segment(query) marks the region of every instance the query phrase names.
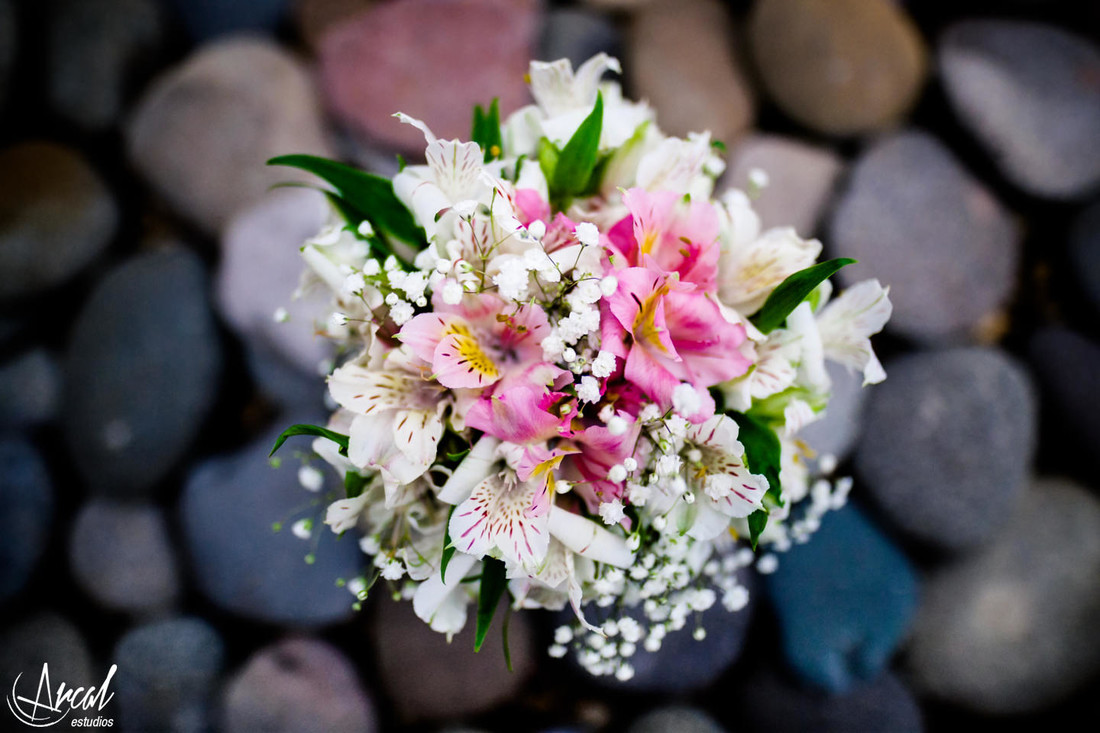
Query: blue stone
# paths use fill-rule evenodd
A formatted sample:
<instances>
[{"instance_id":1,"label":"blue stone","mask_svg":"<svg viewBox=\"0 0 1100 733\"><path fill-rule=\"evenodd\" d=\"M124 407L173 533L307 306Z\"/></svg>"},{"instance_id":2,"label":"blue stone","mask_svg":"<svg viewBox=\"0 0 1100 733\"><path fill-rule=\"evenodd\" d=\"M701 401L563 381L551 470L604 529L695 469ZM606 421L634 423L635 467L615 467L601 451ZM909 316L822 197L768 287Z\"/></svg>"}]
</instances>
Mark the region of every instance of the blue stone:
<instances>
[{"instance_id":1,"label":"blue stone","mask_svg":"<svg viewBox=\"0 0 1100 733\"><path fill-rule=\"evenodd\" d=\"M198 588L218 606L249 618L294 626L315 626L340 621L352 615L353 595L336 585L337 578L350 579L361 574L364 557L352 532L338 539L322 522L327 504L326 493L336 489L336 474L325 468L326 485L318 495L309 493L298 484L295 450L309 451L309 438L295 438L283 448L281 468L272 468L267 455L283 427L296 423L324 424L319 417L297 415L236 454L211 459L199 465L188 477L180 507L184 536ZM288 529L295 520L310 516L314 521L314 538L304 541L294 536ZM305 556L313 553L315 564L306 564ZM281 523L287 528L275 533L273 524Z\"/></svg>"},{"instance_id":2,"label":"blue stone","mask_svg":"<svg viewBox=\"0 0 1100 733\"><path fill-rule=\"evenodd\" d=\"M44 463L36 450L26 440L10 438L0 440L0 603L17 594L27 582L47 543L54 512L54 491Z\"/></svg>"},{"instance_id":3,"label":"blue stone","mask_svg":"<svg viewBox=\"0 0 1100 733\"><path fill-rule=\"evenodd\" d=\"M853 505L823 517L819 531L805 544L796 546L781 556L778 571L765 577L765 587L780 620L783 652L790 667L806 682L834 693L848 690L857 682L875 679L883 670L910 627L918 602L918 579L903 553Z\"/></svg>"},{"instance_id":4,"label":"blue stone","mask_svg":"<svg viewBox=\"0 0 1100 733\"><path fill-rule=\"evenodd\" d=\"M223 35L244 31L274 31L286 12L289 0L168 0L193 38L198 41L208 40Z\"/></svg>"}]
</instances>

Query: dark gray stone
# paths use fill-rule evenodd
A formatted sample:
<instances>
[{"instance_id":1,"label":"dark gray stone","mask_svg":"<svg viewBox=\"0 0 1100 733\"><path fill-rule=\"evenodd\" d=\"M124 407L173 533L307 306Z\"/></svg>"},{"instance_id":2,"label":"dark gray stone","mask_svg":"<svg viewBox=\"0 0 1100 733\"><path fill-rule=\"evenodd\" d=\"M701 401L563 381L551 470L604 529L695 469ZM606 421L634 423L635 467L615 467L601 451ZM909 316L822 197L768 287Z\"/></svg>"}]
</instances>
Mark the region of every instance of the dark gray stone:
<instances>
[{"instance_id":1,"label":"dark gray stone","mask_svg":"<svg viewBox=\"0 0 1100 733\"><path fill-rule=\"evenodd\" d=\"M19 693L33 699L44 663L48 665L50 680L54 690L62 680L69 687L100 685L108 670L95 668L86 642L79 630L64 618L52 612L46 612L13 624L0 635L0 677L4 682L6 695L18 674L24 675L18 684ZM5 720L10 712L4 711Z\"/></svg>"},{"instance_id":2,"label":"dark gray stone","mask_svg":"<svg viewBox=\"0 0 1100 733\"><path fill-rule=\"evenodd\" d=\"M1077 218L1071 233L1069 243L1069 256L1072 269L1086 296L1090 301L1095 312L1100 316L1100 201L1092 205Z\"/></svg>"},{"instance_id":3,"label":"dark gray stone","mask_svg":"<svg viewBox=\"0 0 1100 733\"><path fill-rule=\"evenodd\" d=\"M669 733L674 731L678 733L725 733L725 729L704 712L700 710L687 707L677 706L657 709L648 713L635 721L628 729L628 733Z\"/></svg>"},{"instance_id":4,"label":"dark gray stone","mask_svg":"<svg viewBox=\"0 0 1100 733\"><path fill-rule=\"evenodd\" d=\"M544 17L539 47L539 59L549 61L565 58L569 59L575 69L597 53L604 52L613 57L620 57L622 44L619 31L614 22L606 15L588 10L576 8L558 8L550 10Z\"/></svg>"},{"instance_id":5,"label":"dark gray stone","mask_svg":"<svg viewBox=\"0 0 1100 733\"><path fill-rule=\"evenodd\" d=\"M910 537L945 551L958 551L986 541L1007 518L1026 483L1037 442L1036 398L1025 370L1001 351L984 348L964 348L911 354L887 364L888 379L871 392L865 416L865 430L855 455L857 474L862 478L867 493L894 525Z\"/></svg>"},{"instance_id":6,"label":"dark gray stone","mask_svg":"<svg viewBox=\"0 0 1100 733\"><path fill-rule=\"evenodd\" d=\"M887 329L926 342L955 341L984 326L1004 308L1015 287L1021 242L1017 226L989 191L969 175L938 140L924 132L910 130L883 137L868 147L854 164L849 183L833 215L828 243L834 255L858 258L860 265L842 270L839 277L847 286L871 276L890 286L893 314Z\"/></svg>"},{"instance_id":7,"label":"dark gray stone","mask_svg":"<svg viewBox=\"0 0 1100 733\"><path fill-rule=\"evenodd\" d=\"M246 32L272 32L286 13L289 0L168 0L168 4L178 13L193 38L201 41L233 33Z\"/></svg>"},{"instance_id":8,"label":"dark gray stone","mask_svg":"<svg viewBox=\"0 0 1100 733\"><path fill-rule=\"evenodd\" d=\"M843 693L879 676L908 632L917 607L918 577L903 553L852 504L826 515L809 543L798 544L779 556L778 570L762 579L780 622L783 654L790 668L807 684L834 693Z\"/></svg>"},{"instance_id":9,"label":"dark gray stone","mask_svg":"<svg viewBox=\"0 0 1100 733\"><path fill-rule=\"evenodd\" d=\"M1040 479L1026 492L1009 522L990 545L930 575L906 659L913 683L919 692L987 713L1008 714L1043 709L1076 690L1100 671L1100 583L1100 501L1086 489L1063 479Z\"/></svg>"},{"instance_id":10,"label":"dark gray stone","mask_svg":"<svg viewBox=\"0 0 1100 733\"><path fill-rule=\"evenodd\" d=\"M1100 451L1100 414L1096 410L1096 398L1100 393L1100 345L1070 330L1060 327L1049 327L1035 333L1029 345L1029 360L1039 379L1047 405L1055 412L1062 424L1070 429L1059 432L1061 437L1086 450L1091 457Z\"/></svg>"},{"instance_id":11,"label":"dark gray stone","mask_svg":"<svg viewBox=\"0 0 1100 733\"><path fill-rule=\"evenodd\" d=\"M48 543L55 503L53 486L43 460L31 444L19 438L5 438L0 441L0 603L14 596L25 586Z\"/></svg>"},{"instance_id":12,"label":"dark gray stone","mask_svg":"<svg viewBox=\"0 0 1100 733\"><path fill-rule=\"evenodd\" d=\"M168 250L138 255L116 268L99 283L74 324L66 357L64 433L77 468L96 492L122 498L146 494L175 465L191 444L216 397L222 361L220 343L208 301L208 285L201 260L187 250Z\"/></svg>"},{"instance_id":13,"label":"dark gray stone","mask_svg":"<svg viewBox=\"0 0 1100 733\"><path fill-rule=\"evenodd\" d=\"M52 0L49 22L48 55L48 93L54 108L66 118L90 130L102 130L117 121L135 82L141 81L160 44L164 31L161 5L153 0Z\"/></svg>"},{"instance_id":14,"label":"dark gray stone","mask_svg":"<svg viewBox=\"0 0 1100 733\"><path fill-rule=\"evenodd\" d=\"M196 733L213 729L212 708L216 685L223 666L224 645L216 630L203 620L196 618L175 618L139 626L127 632L119 641L114 650L113 660L117 665L117 691L121 731L171 731L175 733Z\"/></svg>"},{"instance_id":15,"label":"dark gray stone","mask_svg":"<svg viewBox=\"0 0 1100 733\"><path fill-rule=\"evenodd\" d=\"M449 642L446 635L436 632L416 616L411 603L380 597L371 614L369 631L382 684L398 715L405 720L456 720L484 712L515 698L532 675L545 652L535 647L535 636L529 612L513 613L509 622L509 643L513 672L508 671L504 658L500 619L495 618L480 653L474 653L475 620L472 611L464 629Z\"/></svg>"},{"instance_id":16,"label":"dark gray stone","mask_svg":"<svg viewBox=\"0 0 1100 733\"><path fill-rule=\"evenodd\" d=\"M70 562L75 577L86 593L108 609L143 614L168 608L179 594L180 582L175 554L170 542L167 524L161 510L153 506L129 505L102 500L91 500L77 515L69 548Z\"/></svg>"},{"instance_id":17,"label":"dark gray stone","mask_svg":"<svg viewBox=\"0 0 1100 733\"><path fill-rule=\"evenodd\" d=\"M986 148L1005 176L1025 191L1035 195L1060 199L1077 197L1100 185L1100 148L1095 143L1096 131L1100 126L1100 86L1095 81L1100 73L1100 50L1093 43L1058 28L1037 23L995 19L963 21L950 26L940 39L938 58L944 88L959 117Z\"/></svg>"},{"instance_id":18,"label":"dark gray stone","mask_svg":"<svg viewBox=\"0 0 1100 733\"><path fill-rule=\"evenodd\" d=\"M301 638L286 640L262 649L253 655L227 686L224 704L223 729L229 733L249 733L262 730L271 733L373 733L378 727L372 703L359 681L352 663L338 650L325 642L314 639Z\"/></svg>"},{"instance_id":19,"label":"dark gray stone","mask_svg":"<svg viewBox=\"0 0 1100 733\"><path fill-rule=\"evenodd\" d=\"M0 151L0 273L0 299L16 298L37 293L64 282L86 267L104 250L116 232L119 215L113 198L95 171L74 151L53 143L27 142Z\"/></svg>"},{"instance_id":20,"label":"dark gray stone","mask_svg":"<svg viewBox=\"0 0 1100 733\"><path fill-rule=\"evenodd\" d=\"M43 349L39 348L22 354L0 366L0 426L19 428L31 427L51 421L57 414L60 402L61 382L60 368L54 357Z\"/></svg>"},{"instance_id":21,"label":"dark gray stone","mask_svg":"<svg viewBox=\"0 0 1100 733\"><path fill-rule=\"evenodd\" d=\"M313 496L299 485L293 449L309 450L309 438L295 438L283 450L283 466L276 470L269 465L267 454L283 427L296 423L324 424L318 417L298 415L258 439L239 453L211 459L199 464L187 479L180 507L184 535L199 589L217 605L249 618L297 626L314 626L339 621L351 616L354 598L346 589L335 586L336 579L357 577L365 560L352 534L339 539L322 522L326 505L323 494ZM288 527L298 516L314 516L319 543L303 542L286 530L276 533L272 525L278 522ZM335 489L335 474L326 471L326 492ZM312 552L316 563L308 565L304 556Z\"/></svg>"},{"instance_id":22,"label":"dark gray stone","mask_svg":"<svg viewBox=\"0 0 1100 733\"><path fill-rule=\"evenodd\" d=\"M753 675L737 692L736 707L739 719L745 722L745 730L764 731L771 733L802 733L807 730L816 733L920 733L923 729L920 709L911 691L891 673L884 674L871 682L857 686L842 696L800 687L786 680L774 671L763 671Z\"/></svg>"}]
</instances>

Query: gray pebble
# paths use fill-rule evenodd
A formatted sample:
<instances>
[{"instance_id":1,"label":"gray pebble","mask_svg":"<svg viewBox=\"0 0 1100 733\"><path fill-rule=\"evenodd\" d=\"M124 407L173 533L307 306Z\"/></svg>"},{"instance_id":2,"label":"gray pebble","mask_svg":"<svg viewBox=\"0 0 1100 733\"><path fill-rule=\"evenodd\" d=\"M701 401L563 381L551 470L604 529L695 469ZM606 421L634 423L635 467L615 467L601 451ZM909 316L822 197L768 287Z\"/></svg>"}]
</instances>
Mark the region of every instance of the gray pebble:
<instances>
[{"instance_id":1,"label":"gray pebble","mask_svg":"<svg viewBox=\"0 0 1100 733\"><path fill-rule=\"evenodd\" d=\"M1100 146L1096 146L1096 132L1100 127L1100 86L1094 81L1100 73L1100 48L1084 39L1053 26L1012 20L986 19L960 22L949 27L940 40L938 57L944 88L959 117L985 147L1006 177L1029 194L1059 199L1078 197L1100 185Z\"/></svg>"},{"instance_id":2,"label":"gray pebble","mask_svg":"<svg viewBox=\"0 0 1100 733\"><path fill-rule=\"evenodd\" d=\"M1089 300L1096 314L1100 316L1100 200L1085 210L1077 219L1071 232L1069 243L1069 258L1072 269L1086 296Z\"/></svg>"},{"instance_id":3,"label":"gray pebble","mask_svg":"<svg viewBox=\"0 0 1100 733\"><path fill-rule=\"evenodd\" d=\"M724 733L726 729L721 726L701 710L680 706L676 706L658 709L646 714L634 722L628 729L628 733Z\"/></svg>"},{"instance_id":4,"label":"gray pebble","mask_svg":"<svg viewBox=\"0 0 1100 733\"><path fill-rule=\"evenodd\" d=\"M929 576L907 658L913 683L920 692L986 713L1013 714L1045 708L1078 688L1100 671L1100 584L1100 500L1083 488L1066 480L1040 479L1026 492L1009 522L989 546Z\"/></svg>"},{"instance_id":5,"label":"gray pebble","mask_svg":"<svg viewBox=\"0 0 1100 733\"><path fill-rule=\"evenodd\" d=\"M910 130L882 137L865 150L852 168L849 182L832 217L828 244L833 255L859 259L860 265L843 269L839 278L848 285L872 275L890 287L893 313L888 329L923 342L957 341L975 333L1004 308L1015 287L1021 240L1017 226L989 191L967 173L939 140L924 132Z\"/></svg>"},{"instance_id":6,"label":"gray pebble","mask_svg":"<svg viewBox=\"0 0 1100 733\"><path fill-rule=\"evenodd\" d=\"M0 603L17 594L24 587L48 544L55 506L54 489L44 461L32 445L23 439L11 437L0 439Z\"/></svg>"},{"instance_id":7,"label":"gray pebble","mask_svg":"<svg viewBox=\"0 0 1100 733\"><path fill-rule=\"evenodd\" d=\"M212 729L211 708L215 687L222 670L224 645L216 630L199 618L173 618L133 628L124 635L115 647L113 659L117 666L117 691L121 731L171 731L175 733L196 733Z\"/></svg>"},{"instance_id":8,"label":"gray pebble","mask_svg":"<svg viewBox=\"0 0 1100 733\"><path fill-rule=\"evenodd\" d=\"M91 500L77 515L69 548L70 563L77 581L86 593L108 609L127 611L139 614L163 610L174 602L180 591L180 580L174 551L169 538L167 524L161 510L153 506L128 505L106 500Z\"/></svg>"},{"instance_id":9,"label":"gray pebble","mask_svg":"<svg viewBox=\"0 0 1100 733\"><path fill-rule=\"evenodd\" d=\"M177 462L192 443L216 396L222 359L220 343L208 301L208 285L201 261L187 250L169 250L138 255L116 268L100 281L74 324L65 361L66 382L63 421L68 446L79 471L97 493L130 498L147 493Z\"/></svg>"},{"instance_id":10,"label":"gray pebble","mask_svg":"<svg viewBox=\"0 0 1100 733\"><path fill-rule=\"evenodd\" d=\"M19 685L20 693L33 698L44 664L48 664L48 672L53 689L63 680L68 687L100 685L106 674L106 668L98 669L94 666L88 646L81 632L68 620L52 612L45 612L25 620L14 623L0 635L0 679L5 683L5 694L11 689L17 675L22 675ZM4 711L5 720L10 713Z\"/></svg>"},{"instance_id":11,"label":"gray pebble","mask_svg":"<svg viewBox=\"0 0 1100 733\"><path fill-rule=\"evenodd\" d=\"M1026 371L1002 352L984 347L915 353L886 364L888 379L873 390L867 405L864 434L856 452L856 470L865 485L866 492L895 526L912 538L949 552L961 550L983 543L1007 520L1025 485L1037 443L1036 400Z\"/></svg>"},{"instance_id":12,"label":"gray pebble","mask_svg":"<svg viewBox=\"0 0 1100 733\"><path fill-rule=\"evenodd\" d=\"M603 52L618 58L621 52L621 40L619 31L614 22L606 15L581 8L556 8L550 10L544 17L538 58L545 61L552 61L563 58L569 59L575 69L597 53Z\"/></svg>"},{"instance_id":13,"label":"gray pebble","mask_svg":"<svg viewBox=\"0 0 1100 733\"><path fill-rule=\"evenodd\" d=\"M39 425L54 420L60 406L61 378L60 368L55 358L41 347L23 354L0 366L0 426L6 427L23 428Z\"/></svg>"}]
</instances>

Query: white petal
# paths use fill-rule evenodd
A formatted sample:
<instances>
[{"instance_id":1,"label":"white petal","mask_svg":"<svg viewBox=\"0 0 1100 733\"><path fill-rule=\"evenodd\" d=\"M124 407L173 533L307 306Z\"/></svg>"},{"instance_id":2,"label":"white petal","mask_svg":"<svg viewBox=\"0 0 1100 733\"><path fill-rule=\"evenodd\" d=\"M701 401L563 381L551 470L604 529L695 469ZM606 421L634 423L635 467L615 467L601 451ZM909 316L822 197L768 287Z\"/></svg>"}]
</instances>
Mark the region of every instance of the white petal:
<instances>
[{"instance_id":1,"label":"white petal","mask_svg":"<svg viewBox=\"0 0 1100 733\"><path fill-rule=\"evenodd\" d=\"M357 497L339 500L329 505L326 512L325 523L329 525L334 533L342 533L355 527L361 514L367 503L367 494L365 493Z\"/></svg>"},{"instance_id":2,"label":"white petal","mask_svg":"<svg viewBox=\"0 0 1100 733\"><path fill-rule=\"evenodd\" d=\"M397 118L400 122L414 126L424 134L426 142L429 145L437 140L437 139L424 122L401 112L397 112L393 116Z\"/></svg>"},{"instance_id":3,"label":"white petal","mask_svg":"<svg viewBox=\"0 0 1100 733\"><path fill-rule=\"evenodd\" d=\"M418 476L434 462L437 452L438 444L443 432L443 422L434 408L430 410L401 410L394 413L393 429L397 448L412 464L423 466Z\"/></svg>"},{"instance_id":4,"label":"white petal","mask_svg":"<svg viewBox=\"0 0 1100 733\"><path fill-rule=\"evenodd\" d=\"M427 163L432 171L437 185L450 204L469 199L475 199L480 185L480 175L483 169L483 153L478 144L471 142L462 143L457 141L436 141L428 145L426 152Z\"/></svg>"},{"instance_id":5,"label":"white petal","mask_svg":"<svg viewBox=\"0 0 1100 733\"><path fill-rule=\"evenodd\" d=\"M446 583L440 574L436 573L418 585L413 596L413 606L415 614L437 631L450 634L457 633L464 626L467 601L460 581L466 576L476 563L476 559L467 555L456 553L448 565Z\"/></svg>"},{"instance_id":6,"label":"white petal","mask_svg":"<svg viewBox=\"0 0 1100 733\"><path fill-rule=\"evenodd\" d=\"M594 104L600 78L607 69L621 72L618 60L601 53L584 62L574 75L571 62L567 59L561 59L551 62L531 61L529 71L531 92L537 103L548 116L553 117L578 108L589 108Z\"/></svg>"},{"instance_id":7,"label":"white petal","mask_svg":"<svg viewBox=\"0 0 1100 733\"><path fill-rule=\"evenodd\" d=\"M818 320L818 324L826 357L844 365L851 370L863 370L865 384L881 382L885 378L885 374L870 345L870 336L881 331L892 312L888 288L883 288L877 280L865 280L847 289L823 309Z\"/></svg>"},{"instance_id":8,"label":"white petal","mask_svg":"<svg viewBox=\"0 0 1100 733\"><path fill-rule=\"evenodd\" d=\"M634 553L630 551L624 539L581 516L554 506L549 513L549 532L564 545L575 553L593 560L623 568L630 567L634 560Z\"/></svg>"},{"instance_id":9,"label":"white petal","mask_svg":"<svg viewBox=\"0 0 1100 733\"><path fill-rule=\"evenodd\" d=\"M670 190L680 194L687 192L693 181L702 173L704 164L710 156L710 135L706 134L693 136L690 140L675 138L666 138L652 151L643 156L638 165L637 178L637 185L650 191L663 190Z\"/></svg>"},{"instance_id":10,"label":"white petal","mask_svg":"<svg viewBox=\"0 0 1100 733\"><path fill-rule=\"evenodd\" d=\"M469 498L456 507L449 524L451 540L461 552L480 558L496 547L505 560L533 570L544 562L549 547L548 516L533 517L528 514L535 496L541 489L537 482L520 482L510 475L506 478L494 473L475 487Z\"/></svg>"},{"instance_id":11,"label":"white petal","mask_svg":"<svg viewBox=\"0 0 1100 733\"><path fill-rule=\"evenodd\" d=\"M457 467L438 493L438 498L445 503L455 505L462 503L469 497L474 488L491 474L498 457L497 448L500 443L499 439L484 434Z\"/></svg>"},{"instance_id":12,"label":"white petal","mask_svg":"<svg viewBox=\"0 0 1100 733\"><path fill-rule=\"evenodd\" d=\"M773 290L790 275L814 264L823 247L818 240L802 240L791 227L770 229L742 248L732 248L722 253L720 261L720 283L719 294L722 301L745 315L750 315L759 310Z\"/></svg>"},{"instance_id":13,"label":"white petal","mask_svg":"<svg viewBox=\"0 0 1100 733\"><path fill-rule=\"evenodd\" d=\"M349 363L335 370L328 379L329 393L337 403L355 413L362 415L369 415L396 408L435 408L439 390L425 389L425 381L413 375L400 372L371 370L354 363Z\"/></svg>"}]
</instances>

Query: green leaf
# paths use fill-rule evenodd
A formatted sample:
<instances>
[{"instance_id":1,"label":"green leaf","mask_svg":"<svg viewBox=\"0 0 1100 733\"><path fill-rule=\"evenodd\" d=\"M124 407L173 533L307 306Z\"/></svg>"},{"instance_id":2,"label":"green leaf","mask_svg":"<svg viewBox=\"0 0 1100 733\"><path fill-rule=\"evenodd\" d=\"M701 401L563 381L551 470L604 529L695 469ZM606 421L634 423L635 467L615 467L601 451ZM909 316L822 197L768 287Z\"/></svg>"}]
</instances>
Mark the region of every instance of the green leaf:
<instances>
[{"instance_id":1,"label":"green leaf","mask_svg":"<svg viewBox=\"0 0 1100 733\"><path fill-rule=\"evenodd\" d=\"M788 276L769 296L762 307L750 320L761 331L766 334L781 326L792 311L821 283L845 266L856 263L856 260L849 258L839 258L817 264Z\"/></svg>"},{"instance_id":2,"label":"green leaf","mask_svg":"<svg viewBox=\"0 0 1100 733\"><path fill-rule=\"evenodd\" d=\"M327 190L321 190L333 207L340 215L356 232L356 236L361 239L365 239L358 235L358 227L367 217L338 194ZM365 238L374 256L380 260L384 260L390 255L395 253L378 237L370 236Z\"/></svg>"},{"instance_id":3,"label":"green leaf","mask_svg":"<svg viewBox=\"0 0 1100 733\"><path fill-rule=\"evenodd\" d=\"M757 550L758 538L763 532L767 525L769 515L767 509L760 509L755 511L748 516L748 523L750 531L750 543L753 550Z\"/></svg>"},{"instance_id":4,"label":"green leaf","mask_svg":"<svg viewBox=\"0 0 1100 733\"><path fill-rule=\"evenodd\" d=\"M275 443L268 457L272 456L290 437L304 435L323 437L335 442L340 448L340 455L347 455L349 440L348 436L318 426L306 424L295 424L284 430Z\"/></svg>"},{"instance_id":5,"label":"green leaf","mask_svg":"<svg viewBox=\"0 0 1100 733\"><path fill-rule=\"evenodd\" d=\"M445 579L447 568L456 550L449 533L450 520L454 512L456 507L453 505L448 515L448 519L445 528L445 532L443 544L443 548L440 565L441 577Z\"/></svg>"},{"instance_id":6,"label":"green leaf","mask_svg":"<svg viewBox=\"0 0 1100 733\"><path fill-rule=\"evenodd\" d=\"M484 567L479 592L475 641L475 652L479 651L483 644L497 606L506 588L506 567L502 561L487 557L484 561Z\"/></svg>"},{"instance_id":7,"label":"green leaf","mask_svg":"<svg viewBox=\"0 0 1100 733\"><path fill-rule=\"evenodd\" d=\"M348 499L357 497L361 495L368 481L367 477L365 477L354 471L346 471L344 479L345 494Z\"/></svg>"},{"instance_id":8,"label":"green leaf","mask_svg":"<svg viewBox=\"0 0 1100 733\"><path fill-rule=\"evenodd\" d=\"M510 673L514 672L510 654L509 635L509 625L512 611L510 603L505 605L505 614L502 625L502 636L503 650L507 669Z\"/></svg>"},{"instance_id":9,"label":"green leaf","mask_svg":"<svg viewBox=\"0 0 1100 733\"><path fill-rule=\"evenodd\" d=\"M395 196L391 181L333 160L311 155L286 155L270 159L267 164L294 167L311 173L331 184L348 204L367 218L376 231L380 232L388 239L396 239L418 248L426 246L426 237L422 228L416 225L411 213Z\"/></svg>"},{"instance_id":10,"label":"green leaf","mask_svg":"<svg viewBox=\"0 0 1100 733\"><path fill-rule=\"evenodd\" d=\"M478 104L474 109L471 140L479 145L484 152L484 162L488 163L501 157L503 145L501 130L498 98L494 98L486 113Z\"/></svg>"},{"instance_id":11,"label":"green leaf","mask_svg":"<svg viewBox=\"0 0 1100 733\"><path fill-rule=\"evenodd\" d=\"M736 421L739 427L738 439L745 448L745 458L747 466L753 473L765 476L769 485L767 493L777 504L781 499L781 488L779 476L781 455L781 448L778 438L773 430L765 424L750 416L730 411L729 416ZM762 508L749 515L750 542L755 551L758 539L768 522L768 509Z\"/></svg>"},{"instance_id":12,"label":"green leaf","mask_svg":"<svg viewBox=\"0 0 1100 733\"><path fill-rule=\"evenodd\" d=\"M539 140L537 152L537 157L544 176L549 183L554 177L561 152L548 138L543 137Z\"/></svg>"},{"instance_id":13,"label":"green leaf","mask_svg":"<svg viewBox=\"0 0 1100 733\"><path fill-rule=\"evenodd\" d=\"M602 93L598 93L593 111L581 124L562 150L554 170L550 185L551 195L570 196L582 193L587 189L598 159L598 149L602 129L603 109Z\"/></svg>"}]
</instances>

